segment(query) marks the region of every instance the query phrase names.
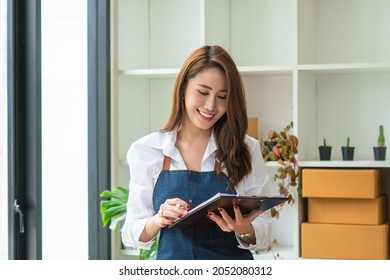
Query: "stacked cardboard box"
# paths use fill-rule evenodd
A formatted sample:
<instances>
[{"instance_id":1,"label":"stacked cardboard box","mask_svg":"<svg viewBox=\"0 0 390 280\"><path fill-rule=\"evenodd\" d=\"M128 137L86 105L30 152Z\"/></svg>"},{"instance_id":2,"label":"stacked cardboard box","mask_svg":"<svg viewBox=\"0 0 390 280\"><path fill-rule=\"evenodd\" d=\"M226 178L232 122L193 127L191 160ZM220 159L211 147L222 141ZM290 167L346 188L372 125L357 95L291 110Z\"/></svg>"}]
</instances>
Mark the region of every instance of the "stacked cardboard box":
<instances>
[{"instance_id":1,"label":"stacked cardboard box","mask_svg":"<svg viewBox=\"0 0 390 280\"><path fill-rule=\"evenodd\" d=\"M248 127L247 134L257 139L259 139L258 128L258 118L254 117L250 117L249 119L248 117Z\"/></svg>"},{"instance_id":2,"label":"stacked cardboard box","mask_svg":"<svg viewBox=\"0 0 390 280\"><path fill-rule=\"evenodd\" d=\"M381 177L381 170L373 169L318 169L304 168L302 172L302 196L308 199L308 221L301 225L301 251L302 257L311 258L363 259L388 259L388 246L387 197L382 194Z\"/></svg>"}]
</instances>

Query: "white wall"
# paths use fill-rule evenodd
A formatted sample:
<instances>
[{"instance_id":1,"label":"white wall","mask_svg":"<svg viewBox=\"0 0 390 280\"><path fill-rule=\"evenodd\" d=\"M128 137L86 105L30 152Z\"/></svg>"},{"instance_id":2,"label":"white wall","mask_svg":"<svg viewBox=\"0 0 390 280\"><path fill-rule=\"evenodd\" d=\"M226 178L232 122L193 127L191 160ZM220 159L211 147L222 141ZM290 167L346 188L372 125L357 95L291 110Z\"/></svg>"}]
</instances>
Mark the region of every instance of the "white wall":
<instances>
[{"instance_id":1,"label":"white wall","mask_svg":"<svg viewBox=\"0 0 390 280\"><path fill-rule=\"evenodd\" d=\"M7 88L7 80L6 67L7 63L6 42L6 6L7 0L0 0L0 218L1 216L0 225L0 260L7 259L8 257L8 224L7 198L8 194L7 190L8 186L7 179L7 139Z\"/></svg>"},{"instance_id":2,"label":"white wall","mask_svg":"<svg viewBox=\"0 0 390 280\"><path fill-rule=\"evenodd\" d=\"M87 120L87 0L42 0L42 168L43 184L42 195L43 259L88 259L88 203Z\"/></svg>"}]
</instances>

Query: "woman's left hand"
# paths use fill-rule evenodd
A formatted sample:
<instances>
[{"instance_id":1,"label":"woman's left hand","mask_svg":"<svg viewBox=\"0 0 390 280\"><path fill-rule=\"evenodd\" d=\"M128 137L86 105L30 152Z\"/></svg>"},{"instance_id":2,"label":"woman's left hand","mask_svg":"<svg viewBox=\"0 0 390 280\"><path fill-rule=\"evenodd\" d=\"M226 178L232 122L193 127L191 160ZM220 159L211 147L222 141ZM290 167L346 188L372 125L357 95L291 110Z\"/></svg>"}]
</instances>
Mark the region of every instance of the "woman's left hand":
<instances>
[{"instance_id":1,"label":"woman's left hand","mask_svg":"<svg viewBox=\"0 0 390 280\"><path fill-rule=\"evenodd\" d=\"M254 211L247 215L242 215L238 205L233 206L235 217L233 218L222 208L218 209L220 215L209 211L208 217L212 220L217 223L217 224L222 230L226 232L230 232L234 231L237 234L241 234L250 232L253 229L251 224L256 217L257 217L264 212L262 210L258 210Z\"/></svg>"}]
</instances>

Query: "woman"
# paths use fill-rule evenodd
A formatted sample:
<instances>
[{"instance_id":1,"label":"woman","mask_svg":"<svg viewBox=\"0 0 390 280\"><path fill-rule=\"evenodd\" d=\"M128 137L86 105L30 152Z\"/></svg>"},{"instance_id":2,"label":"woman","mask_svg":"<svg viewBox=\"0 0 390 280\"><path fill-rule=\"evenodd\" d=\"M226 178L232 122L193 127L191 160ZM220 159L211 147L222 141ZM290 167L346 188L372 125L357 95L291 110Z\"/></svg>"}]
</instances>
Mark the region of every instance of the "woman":
<instances>
[{"instance_id":1,"label":"woman","mask_svg":"<svg viewBox=\"0 0 390 280\"><path fill-rule=\"evenodd\" d=\"M245 134L248 126L244 88L237 67L228 53L220 46L204 46L194 51L184 63L178 75L174 88L172 109L168 121L162 130L143 137L132 144L127 155L130 171L130 194L127 206L127 215L121 238L125 245L146 249L150 247L159 233L159 246L156 259L254 259L250 250L267 250L270 245L271 222L269 212L255 211L248 215L242 215L238 206L234 207L234 217L229 216L225 210L220 208L218 213L209 213L208 217L216 223L217 227L203 228L172 228L166 227L187 214L189 210L219 192L245 194L268 195L268 191L265 186L268 177L260 150L259 141Z\"/></svg>"}]
</instances>

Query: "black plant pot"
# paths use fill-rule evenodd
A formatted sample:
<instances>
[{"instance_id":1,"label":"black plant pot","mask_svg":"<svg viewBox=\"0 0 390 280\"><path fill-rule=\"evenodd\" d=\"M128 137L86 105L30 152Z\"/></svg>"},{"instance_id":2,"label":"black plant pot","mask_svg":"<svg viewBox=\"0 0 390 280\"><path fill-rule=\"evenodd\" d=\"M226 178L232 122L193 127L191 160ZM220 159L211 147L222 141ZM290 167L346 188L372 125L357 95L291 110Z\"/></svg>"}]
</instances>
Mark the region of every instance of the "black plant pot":
<instances>
[{"instance_id":1,"label":"black plant pot","mask_svg":"<svg viewBox=\"0 0 390 280\"><path fill-rule=\"evenodd\" d=\"M273 146L274 146L278 143L275 141L264 141L264 144L269 147L270 151L272 151Z\"/></svg>"},{"instance_id":2,"label":"black plant pot","mask_svg":"<svg viewBox=\"0 0 390 280\"><path fill-rule=\"evenodd\" d=\"M378 161L384 161L386 158L386 147L373 147L374 153L374 159Z\"/></svg>"},{"instance_id":3,"label":"black plant pot","mask_svg":"<svg viewBox=\"0 0 390 280\"><path fill-rule=\"evenodd\" d=\"M321 162L322 160L326 161L327 160L331 160L331 153L332 147L330 146L319 146L319 152Z\"/></svg>"},{"instance_id":4,"label":"black plant pot","mask_svg":"<svg viewBox=\"0 0 390 280\"><path fill-rule=\"evenodd\" d=\"M275 141L264 141L264 145L265 145L270 149L268 150L272 151L272 148L278 143ZM272 161L272 159L268 158L268 161Z\"/></svg>"},{"instance_id":5,"label":"black plant pot","mask_svg":"<svg viewBox=\"0 0 390 280\"><path fill-rule=\"evenodd\" d=\"M354 153L355 147L349 147L343 146L342 148L341 146L342 152L343 161L344 160L353 160L354 158Z\"/></svg>"}]
</instances>

